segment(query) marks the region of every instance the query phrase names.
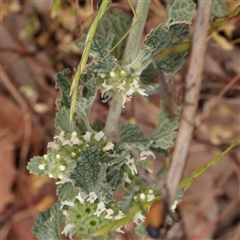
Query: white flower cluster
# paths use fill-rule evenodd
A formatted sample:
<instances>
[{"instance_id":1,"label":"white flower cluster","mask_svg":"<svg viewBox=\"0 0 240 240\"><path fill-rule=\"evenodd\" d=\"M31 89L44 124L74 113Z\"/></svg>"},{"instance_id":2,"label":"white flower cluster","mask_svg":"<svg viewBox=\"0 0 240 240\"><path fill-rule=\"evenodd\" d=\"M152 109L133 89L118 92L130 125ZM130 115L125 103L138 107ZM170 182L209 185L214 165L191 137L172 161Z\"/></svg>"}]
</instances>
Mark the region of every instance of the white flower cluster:
<instances>
[{"instance_id":1,"label":"white flower cluster","mask_svg":"<svg viewBox=\"0 0 240 240\"><path fill-rule=\"evenodd\" d=\"M103 139L106 141L106 145L102 149L103 153L104 152L114 149L114 144L111 142L107 142L102 131L95 133L88 131L83 136L79 136L75 131L70 134L64 133L66 132L61 131L60 134L55 136L53 142L49 142L47 147L51 149L51 153L43 155L43 160L38 167L40 170L44 170L50 161L52 166L54 161L55 168L51 170L48 174L50 178L57 178L61 180L57 184L65 183L71 181L64 176L64 172L67 168L67 164L62 155L58 153L61 149L62 146L66 147L67 146L73 149L71 153L71 157L76 160L77 160L76 156L80 154L83 148L90 145L95 144Z\"/></svg>"},{"instance_id":2,"label":"white flower cluster","mask_svg":"<svg viewBox=\"0 0 240 240\"><path fill-rule=\"evenodd\" d=\"M117 220L122 218L125 216L122 211L119 210L119 211L117 215L112 215L114 214L114 210L110 208L106 208L105 202L101 201L97 204L97 208L96 211L92 214L98 217L100 217L103 213L103 218L106 219L112 219ZM94 204L97 199L97 196L95 192L90 192L88 195L83 192L79 192L77 196L75 198L82 204L86 203L84 202L86 201L92 204ZM61 233L65 235L66 237L68 236L71 240L72 238L75 227L75 224L71 223L68 223L65 227ZM60 210L65 206L67 206L71 208L74 208L76 204L73 202L69 201L65 201L61 203ZM67 211L63 211L64 215L68 218L69 214L68 215Z\"/></svg>"},{"instance_id":3,"label":"white flower cluster","mask_svg":"<svg viewBox=\"0 0 240 240\"><path fill-rule=\"evenodd\" d=\"M100 77L105 80L104 81L101 85L101 95L103 98L107 95L105 94L111 90L122 93L123 101L122 107L124 108L125 107L125 103L131 100L132 96L134 93L138 93L143 96L147 96L147 94L144 89L141 88L140 78L138 76L134 76L133 74L128 73L129 71L122 69L120 70L113 71L108 74L100 74Z\"/></svg>"}]
</instances>

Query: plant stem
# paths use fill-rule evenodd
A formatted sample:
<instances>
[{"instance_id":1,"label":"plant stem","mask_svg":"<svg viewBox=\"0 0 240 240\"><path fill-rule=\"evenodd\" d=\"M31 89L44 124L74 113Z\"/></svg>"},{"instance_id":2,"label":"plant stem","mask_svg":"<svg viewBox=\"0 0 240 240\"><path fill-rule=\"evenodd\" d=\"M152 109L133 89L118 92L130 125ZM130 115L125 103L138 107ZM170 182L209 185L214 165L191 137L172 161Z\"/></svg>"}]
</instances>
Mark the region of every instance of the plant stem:
<instances>
[{"instance_id":1,"label":"plant stem","mask_svg":"<svg viewBox=\"0 0 240 240\"><path fill-rule=\"evenodd\" d=\"M134 18L132 24L132 28L138 19L139 20L137 25L133 28L129 35L127 42L122 59L122 65L126 65L131 63L136 57L138 52L140 43L141 41L142 35L147 17L148 12L150 3L150 0L139 0L137 3L136 11L136 15L139 16L139 19Z\"/></svg>"},{"instance_id":2,"label":"plant stem","mask_svg":"<svg viewBox=\"0 0 240 240\"><path fill-rule=\"evenodd\" d=\"M137 19L133 18L133 20L132 24L133 28L129 35L122 59L122 65L126 65L132 62L136 57L138 52L141 39L146 20L150 2L150 0L146 0L142 1L138 1L136 12L137 16L141 16L139 18L138 24L134 26L135 24L136 24ZM108 117L106 122L105 131L105 135L108 137L114 138L116 141L118 138L118 126L121 113L122 109L123 97L120 93L115 93L115 95L110 106Z\"/></svg>"}]
</instances>

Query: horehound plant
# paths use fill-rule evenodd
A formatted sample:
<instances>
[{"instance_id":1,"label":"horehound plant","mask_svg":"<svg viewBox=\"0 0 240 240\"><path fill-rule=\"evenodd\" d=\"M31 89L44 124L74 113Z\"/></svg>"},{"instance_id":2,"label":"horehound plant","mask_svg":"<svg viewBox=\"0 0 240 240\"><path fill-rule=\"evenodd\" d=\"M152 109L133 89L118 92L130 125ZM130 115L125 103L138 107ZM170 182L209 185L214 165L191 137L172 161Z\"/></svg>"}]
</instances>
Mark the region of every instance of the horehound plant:
<instances>
[{"instance_id":1,"label":"horehound plant","mask_svg":"<svg viewBox=\"0 0 240 240\"><path fill-rule=\"evenodd\" d=\"M51 178L56 179L58 200L52 208L40 213L33 230L38 239L61 239L61 233L71 239L80 237L84 239L114 239L114 232L124 232L122 227L132 220L136 223L136 232L145 239L146 233L143 222L144 218L142 210L148 208L153 201L160 198L161 192L159 185L153 184L145 185L138 169L152 170L149 164L149 158L155 158L156 153L166 154L168 148L173 146L178 127L180 108L175 109L174 116L170 118L164 107L164 98L159 111L159 123L151 136L145 137L141 129L136 125L125 122L119 125L119 120L122 110L135 94L139 94L146 99L152 94L161 94L161 85L153 83L159 69L166 74L171 74L179 70L183 64L186 51L181 51L156 59L155 56L164 50L180 45L189 35L189 26L192 16L195 12L196 4L191 0L168 0L166 23L160 25L146 36L142 47L139 51L139 46L148 11L150 0L138 2L135 15L139 17L136 25L133 19L133 28L129 28L132 19L120 12L115 15L105 13L111 1L102 1L97 15L86 37L76 44L84 51L71 87L66 78L70 71L66 69L56 75L56 87L61 93L61 98L58 102L57 107L58 111L55 119L55 127L58 133L48 145L48 152L43 156L36 156L31 159L27 167L31 173L41 176L47 175ZM106 101L112 98L112 102L104 130L96 129L89 121L90 112L97 95L99 89L102 97ZM126 34L128 29L131 30L126 43ZM118 47L111 51L114 44ZM91 59L87 65L89 55ZM120 44L116 44L120 38ZM82 85L78 86L80 80Z\"/></svg>"}]
</instances>

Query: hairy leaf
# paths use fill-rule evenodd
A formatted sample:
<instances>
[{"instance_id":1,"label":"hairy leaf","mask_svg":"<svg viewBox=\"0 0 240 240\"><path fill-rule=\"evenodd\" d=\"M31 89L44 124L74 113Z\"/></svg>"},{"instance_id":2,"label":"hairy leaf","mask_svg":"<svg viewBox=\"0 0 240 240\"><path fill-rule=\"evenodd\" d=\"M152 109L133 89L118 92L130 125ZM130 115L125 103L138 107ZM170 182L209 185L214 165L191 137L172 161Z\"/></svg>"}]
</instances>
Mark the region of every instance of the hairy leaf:
<instances>
[{"instance_id":1,"label":"hairy leaf","mask_svg":"<svg viewBox=\"0 0 240 240\"><path fill-rule=\"evenodd\" d=\"M76 105L76 113L79 118L83 121L88 130L92 130L91 129L89 122L89 116L92 106L93 103L95 99L95 96L87 98L81 97L79 98Z\"/></svg>"},{"instance_id":2,"label":"hairy leaf","mask_svg":"<svg viewBox=\"0 0 240 240\"><path fill-rule=\"evenodd\" d=\"M59 201L64 202L62 201L69 200L70 200L77 196L78 192L78 191L73 185L71 182L65 182L67 183L60 184L58 187L56 192L58 196Z\"/></svg>"},{"instance_id":3,"label":"hairy leaf","mask_svg":"<svg viewBox=\"0 0 240 240\"><path fill-rule=\"evenodd\" d=\"M56 79L56 88L59 89L60 89L62 95L59 104L58 108L60 109L65 106L66 108L70 108L70 85L67 80L66 77L71 71L68 69L66 69L61 72L58 73Z\"/></svg>"},{"instance_id":4,"label":"hairy leaf","mask_svg":"<svg viewBox=\"0 0 240 240\"><path fill-rule=\"evenodd\" d=\"M147 149L150 147L151 141L149 138L145 138L141 129L137 126L126 122L121 125L121 139L123 143L123 145L127 145L132 147L136 147L142 149Z\"/></svg>"},{"instance_id":5,"label":"hairy leaf","mask_svg":"<svg viewBox=\"0 0 240 240\"><path fill-rule=\"evenodd\" d=\"M124 12L120 11L116 14L105 14L101 19L98 25L94 38L95 39L105 40L108 33L110 29L115 31L114 32L115 37L114 37L112 45L115 46L124 35L129 28L130 28L131 24L132 17L127 15ZM122 56L126 43L127 38L124 38L120 43L113 51L112 53L116 58L120 60ZM79 48L83 49L86 36L86 34L80 41L76 43ZM87 28L84 30L85 34L88 30L88 28Z\"/></svg>"},{"instance_id":6,"label":"hairy leaf","mask_svg":"<svg viewBox=\"0 0 240 240\"><path fill-rule=\"evenodd\" d=\"M174 141L176 137L176 131L178 127L179 123L179 113L176 117L172 118L169 118L167 114L164 110L164 108L162 104L160 107L160 117L158 125L156 129L152 135L151 134L150 139L154 141L153 146L154 148L159 147L163 149L166 149L173 146L174 145Z\"/></svg>"},{"instance_id":7,"label":"hairy leaf","mask_svg":"<svg viewBox=\"0 0 240 240\"><path fill-rule=\"evenodd\" d=\"M36 234L37 238L40 240L59 240L61 239L60 234L60 223L63 216L62 212L60 210L60 203L58 202L54 204L52 208L45 211L39 213L38 218L35 222L35 226L32 228L32 232Z\"/></svg>"},{"instance_id":8,"label":"hairy leaf","mask_svg":"<svg viewBox=\"0 0 240 240\"><path fill-rule=\"evenodd\" d=\"M168 0L167 13L167 23L166 25L171 24L171 25L180 23L189 24L191 23L192 15L195 14L196 10L196 4L192 1L194 0Z\"/></svg>"},{"instance_id":9,"label":"hairy leaf","mask_svg":"<svg viewBox=\"0 0 240 240\"><path fill-rule=\"evenodd\" d=\"M95 185L97 184L99 172L100 170L100 165L97 163L100 161L99 156L99 149L98 145L97 145L90 147L86 147L82 152L82 154L80 158L77 162L76 166L70 177L73 181L75 186L79 187L83 190L88 193L95 190Z\"/></svg>"},{"instance_id":10,"label":"hairy leaf","mask_svg":"<svg viewBox=\"0 0 240 240\"><path fill-rule=\"evenodd\" d=\"M44 176L46 173L44 169L42 170L43 169L39 169L39 165L43 163L41 162L45 159L44 158L40 156L36 156L32 158L31 159L28 163L27 168L30 172L32 174L34 174L38 176Z\"/></svg>"},{"instance_id":11,"label":"hairy leaf","mask_svg":"<svg viewBox=\"0 0 240 240\"><path fill-rule=\"evenodd\" d=\"M74 119L71 122L70 119L70 110L65 107L62 107L56 115L55 122L55 128L56 128L65 132L71 133L72 132L76 130L76 123Z\"/></svg>"},{"instance_id":12,"label":"hairy leaf","mask_svg":"<svg viewBox=\"0 0 240 240\"><path fill-rule=\"evenodd\" d=\"M139 189L136 187L131 186L131 188L128 194L129 195L127 195L123 197L122 198L117 204L117 205L121 211L125 214L127 214L129 210L132 207L133 203L132 205L133 198L135 194Z\"/></svg>"}]
</instances>

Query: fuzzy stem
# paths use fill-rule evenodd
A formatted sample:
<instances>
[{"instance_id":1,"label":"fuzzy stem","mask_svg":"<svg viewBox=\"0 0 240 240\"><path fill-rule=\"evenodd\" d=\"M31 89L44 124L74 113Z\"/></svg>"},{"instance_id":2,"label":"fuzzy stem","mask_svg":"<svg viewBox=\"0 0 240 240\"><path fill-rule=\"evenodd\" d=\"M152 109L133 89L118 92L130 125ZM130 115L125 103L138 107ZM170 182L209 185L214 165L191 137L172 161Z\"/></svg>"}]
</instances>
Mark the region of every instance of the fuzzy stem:
<instances>
[{"instance_id":1,"label":"fuzzy stem","mask_svg":"<svg viewBox=\"0 0 240 240\"><path fill-rule=\"evenodd\" d=\"M134 27L130 33L127 42L123 56L121 62L122 60L122 65L126 65L131 63L136 57L138 52L145 24L147 18L148 10L149 10L150 0L148 0L140 1L142 0L138 1L136 9L136 14L138 18L139 15L139 19L134 18L132 23L132 27ZM136 26L133 25L138 21L136 20L138 20L139 20Z\"/></svg>"},{"instance_id":2,"label":"fuzzy stem","mask_svg":"<svg viewBox=\"0 0 240 240\"><path fill-rule=\"evenodd\" d=\"M138 52L141 39L146 20L150 2L150 0L145 0L143 1L138 1L136 12L137 16L140 16L139 20L137 25L133 25L136 24L137 19L133 18L132 26L134 27L130 33L127 41L126 48L125 48L122 60L122 65L126 65L132 62L136 57ZM118 138L118 127L122 109L123 97L121 94L115 93L115 95L110 106L108 117L106 122L105 131L105 135L108 137L114 138L116 141Z\"/></svg>"}]
</instances>

